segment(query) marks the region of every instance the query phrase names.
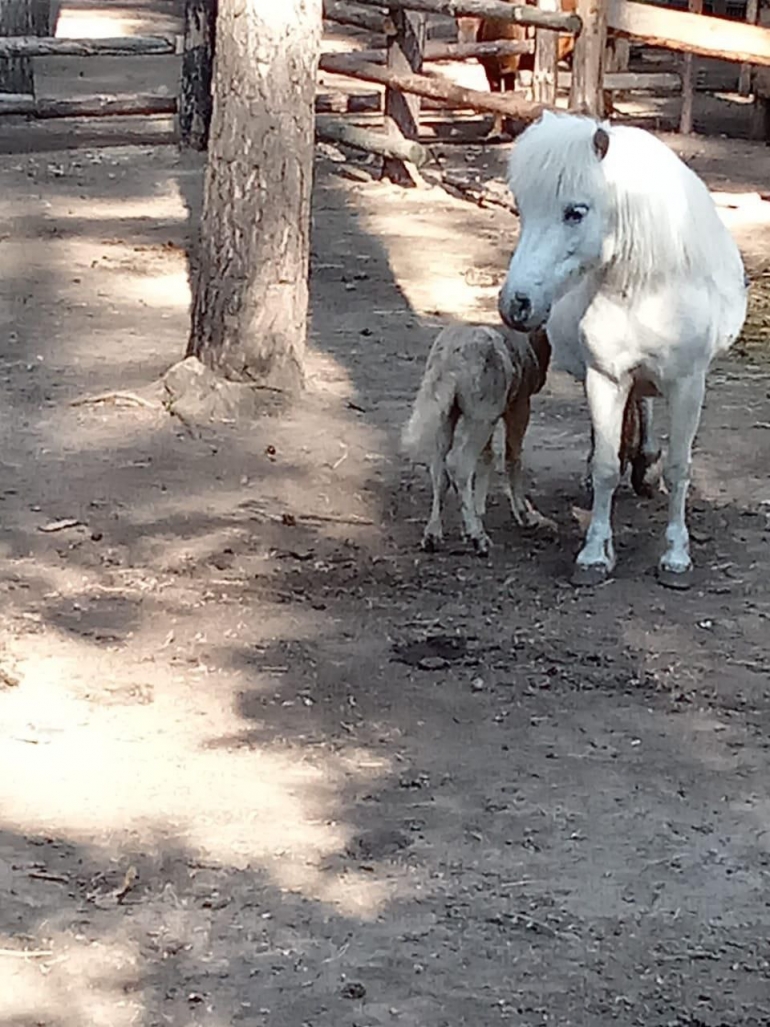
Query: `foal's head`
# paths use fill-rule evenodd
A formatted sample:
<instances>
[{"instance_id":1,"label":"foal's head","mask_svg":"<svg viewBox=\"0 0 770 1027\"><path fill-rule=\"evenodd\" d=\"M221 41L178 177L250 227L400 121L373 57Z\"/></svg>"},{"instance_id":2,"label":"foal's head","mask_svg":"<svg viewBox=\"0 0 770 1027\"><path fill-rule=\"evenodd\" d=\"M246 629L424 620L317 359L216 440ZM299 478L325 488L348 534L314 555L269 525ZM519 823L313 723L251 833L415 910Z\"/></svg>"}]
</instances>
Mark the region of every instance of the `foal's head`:
<instances>
[{"instance_id":1,"label":"foal's head","mask_svg":"<svg viewBox=\"0 0 770 1027\"><path fill-rule=\"evenodd\" d=\"M610 145L610 135L606 128L586 117L545 112L540 120L528 128L515 146L509 165L509 185L515 197L520 217L521 233L499 299L500 314L504 322L516 329L530 331L542 326L548 319L552 306L574 280L601 263L606 229L607 191L601 166Z\"/></svg>"}]
</instances>

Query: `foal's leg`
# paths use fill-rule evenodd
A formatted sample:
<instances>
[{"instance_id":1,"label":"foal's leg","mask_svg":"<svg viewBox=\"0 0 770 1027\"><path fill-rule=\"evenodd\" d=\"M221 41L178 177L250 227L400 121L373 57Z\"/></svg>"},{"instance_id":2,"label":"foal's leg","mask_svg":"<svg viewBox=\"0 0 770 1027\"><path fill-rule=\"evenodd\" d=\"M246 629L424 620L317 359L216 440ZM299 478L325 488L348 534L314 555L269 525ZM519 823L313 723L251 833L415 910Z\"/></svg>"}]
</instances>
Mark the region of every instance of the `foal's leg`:
<instances>
[{"instance_id":1,"label":"foal's leg","mask_svg":"<svg viewBox=\"0 0 770 1027\"><path fill-rule=\"evenodd\" d=\"M645 397L639 401L639 410L641 433L641 450L632 462L631 483L636 494L648 498L652 497L654 488L660 478L660 470L658 466L661 455L661 450L656 438L653 421L654 411L654 405L652 397Z\"/></svg>"},{"instance_id":2,"label":"foal's leg","mask_svg":"<svg viewBox=\"0 0 770 1027\"><path fill-rule=\"evenodd\" d=\"M462 520L465 532L479 555L488 555L490 541L484 529L482 521L477 512L474 488L477 467L482 453L489 442L495 425L482 421L473 421L463 415L459 419L455 427L452 445L446 459L446 466L450 481L456 490L460 499Z\"/></svg>"},{"instance_id":3,"label":"foal's leg","mask_svg":"<svg viewBox=\"0 0 770 1027\"><path fill-rule=\"evenodd\" d=\"M536 522L535 512L525 494L522 469L522 453L524 438L529 424L531 405L529 396L519 396L509 403L504 415L506 430L506 477L504 489L510 504L512 516L518 526L528 526Z\"/></svg>"},{"instance_id":4,"label":"foal's leg","mask_svg":"<svg viewBox=\"0 0 770 1027\"><path fill-rule=\"evenodd\" d=\"M669 445L664 476L669 495L668 522L665 535L667 547L659 563L659 580L670 587L689 588L692 564L689 551L689 536L686 524L686 504L691 468L692 444L699 425L705 389L705 373L699 372L677 382L670 391L668 395L671 419Z\"/></svg>"},{"instance_id":5,"label":"foal's leg","mask_svg":"<svg viewBox=\"0 0 770 1027\"><path fill-rule=\"evenodd\" d=\"M432 552L439 547L443 539L443 530L441 514L441 508L449 483L446 468L446 457L452 443L452 427L448 421L443 421L437 433L434 443L434 451L430 466L430 470L432 485L432 505L430 517L423 534L422 547L425 551Z\"/></svg>"},{"instance_id":6,"label":"foal's leg","mask_svg":"<svg viewBox=\"0 0 770 1027\"><path fill-rule=\"evenodd\" d=\"M485 515L488 495L493 465L493 441L491 437L480 455L475 474L474 499L477 516L482 520Z\"/></svg>"},{"instance_id":7,"label":"foal's leg","mask_svg":"<svg viewBox=\"0 0 770 1027\"><path fill-rule=\"evenodd\" d=\"M611 517L613 496L620 479L620 465L619 454L624 410L630 386L621 386L589 368L586 380L586 390L594 433L594 447L592 459L592 475L593 501L591 519L583 546L577 558L572 580L574 584L598 584L613 571L615 563L615 555L612 537Z\"/></svg>"},{"instance_id":8,"label":"foal's leg","mask_svg":"<svg viewBox=\"0 0 770 1027\"><path fill-rule=\"evenodd\" d=\"M506 430L506 474L504 480L504 491L510 504L512 516L516 524L523 527L536 527L548 528L553 531L557 530L554 522L540 513L526 496L522 463L522 453L524 440L529 423L531 408L531 398L527 396L519 396L509 404L504 414Z\"/></svg>"}]
</instances>

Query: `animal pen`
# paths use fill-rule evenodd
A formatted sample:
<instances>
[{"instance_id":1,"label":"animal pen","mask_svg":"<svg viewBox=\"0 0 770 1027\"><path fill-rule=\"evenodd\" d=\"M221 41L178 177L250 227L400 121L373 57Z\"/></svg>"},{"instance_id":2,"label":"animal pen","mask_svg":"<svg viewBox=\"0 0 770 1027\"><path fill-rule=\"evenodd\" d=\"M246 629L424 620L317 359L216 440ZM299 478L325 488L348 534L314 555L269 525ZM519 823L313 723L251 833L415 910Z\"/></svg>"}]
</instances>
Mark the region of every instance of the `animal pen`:
<instances>
[{"instance_id":1,"label":"animal pen","mask_svg":"<svg viewBox=\"0 0 770 1027\"><path fill-rule=\"evenodd\" d=\"M743 22L703 13L703 0L688 0L687 12L635 0L574 0L575 13L558 10L558 0L539 0L522 6L501 0L349 0L323 0L325 21L359 28L382 38L379 48L321 54L320 70L386 88L383 93L317 96L317 113L337 115L318 120L318 137L384 156L386 175L396 179L410 178L430 157L420 142L420 98L446 110L498 114L523 124L535 119L544 107L564 106L596 115L609 113L616 94L682 92L680 132L692 132L692 103L696 82L692 56L709 57L741 65L739 89L745 96L754 92L755 134L770 141L770 103L763 87L770 68L770 29L755 23L764 19L757 0L746 0ZM216 3L212 0L185 0L185 34L175 37L164 36L79 39L30 36L0 36L0 58L183 55L179 97L147 93L84 96L70 99L43 99L33 93L0 94L0 115L25 115L36 119L177 114L182 143L202 150L206 146L211 104L211 83ZM436 70L443 62L532 54L533 72L520 72L517 92L495 93L461 86ZM458 42L427 38L427 17L491 19L527 27L526 38L479 42ZM669 51L680 63L667 71L629 70L630 45ZM569 34L575 39L571 71L557 66L557 34ZM354 123L361 114L381 116L385 132Z\"/></svg>"}]
</instances>

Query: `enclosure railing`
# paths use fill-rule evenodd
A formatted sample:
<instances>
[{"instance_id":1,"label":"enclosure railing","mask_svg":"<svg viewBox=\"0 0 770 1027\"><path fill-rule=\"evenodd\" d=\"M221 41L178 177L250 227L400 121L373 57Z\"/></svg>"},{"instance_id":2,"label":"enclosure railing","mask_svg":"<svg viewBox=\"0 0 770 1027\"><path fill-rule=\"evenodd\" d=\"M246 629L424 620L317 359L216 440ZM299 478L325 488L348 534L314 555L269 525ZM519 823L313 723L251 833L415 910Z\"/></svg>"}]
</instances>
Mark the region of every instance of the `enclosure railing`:
<instances>
[{"instance_id":1,"label":"enclosure railing","mask_svg":"<svg viewBox=\"0 0 770 1027\"><path fill-rule=\"evenodd\" d=\"M518 4L497 0L324 0L324 17L331 21L358 27L383 36L381 49L321 55L320 69L385 87L384 106L387 134L324 119L318 135L384 154L395 177L424 161L425 152L418 144L419 96L474 111L500 114L526 122L537 117L544 107L555 105L559 88L570 88L570 107L598 114L605 110L607 94L617 92L675 90L681 86L683 93L681 129L692 129L693 54L741 63L741 91L751 92L751 67L770 67L770 28L752 23L757 20L757 0L746 0L746 23L702 14L703 0L688 0L688 12L631 0L576 0L577 13L554 10L560 0ZM66 39L42 37L0 37L0 58L60 56L111 56L182 55L179 97L138 93L63 99L41 98L31 94L0 94L0 114L20 114L43 118L178 114L183 143L205 149L210 119L215 0L186 0L184 35L172 37L123 37L115 39ZM429 66L440 61L534 53L531 96L469 89L432 72ZM534 29L534 38L478 43L457 43L426 39L426 15L489 18ZM685 54L681 76L670 72L633 73L627 70L628 40ZM340 113L379 108L378 95L317 98L317 110ZM558 32L576 37L571 72L558 71L554 41Z\"/></svg>"}]
</instances>

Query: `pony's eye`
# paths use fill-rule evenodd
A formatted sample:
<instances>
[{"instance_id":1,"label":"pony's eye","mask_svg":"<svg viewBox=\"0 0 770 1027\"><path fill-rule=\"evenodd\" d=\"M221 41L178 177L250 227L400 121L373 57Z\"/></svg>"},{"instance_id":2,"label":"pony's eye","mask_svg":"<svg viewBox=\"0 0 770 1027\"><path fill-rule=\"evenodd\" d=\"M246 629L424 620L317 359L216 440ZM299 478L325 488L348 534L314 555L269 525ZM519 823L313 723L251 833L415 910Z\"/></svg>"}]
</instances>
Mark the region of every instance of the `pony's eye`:
<instances>
[{"instance_id":1,"label":"pony's eye","mask_svg":"<svg viewBox=\"0 0 770 1027\"><path fill-rule=\"evenodd\" d=\"M573 225L580 224L588 212L588 206L584 204L572 204L567 206L564 210L563 218L565 223Z\"/></svg>"}]
</instances>

